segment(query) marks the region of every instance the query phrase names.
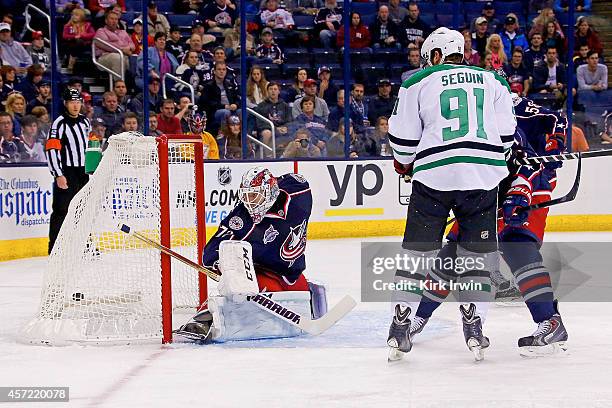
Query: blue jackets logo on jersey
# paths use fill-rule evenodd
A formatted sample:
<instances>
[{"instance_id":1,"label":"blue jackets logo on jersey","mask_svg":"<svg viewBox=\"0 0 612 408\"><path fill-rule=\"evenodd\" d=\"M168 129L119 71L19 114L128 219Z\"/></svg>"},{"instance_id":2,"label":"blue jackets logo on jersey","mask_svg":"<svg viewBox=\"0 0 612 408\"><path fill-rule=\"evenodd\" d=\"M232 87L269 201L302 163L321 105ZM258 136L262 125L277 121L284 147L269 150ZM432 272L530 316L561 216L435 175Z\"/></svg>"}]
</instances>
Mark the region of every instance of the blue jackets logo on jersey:
<instances>
[{"instance_id":1,"label":"blue jackets logo on jersey","mask_svg":"<svg viewBox=\"0 0 612 408\"><path fill-rule=\"evenodd\" d=\"M232 179L231 169L228 167L220 167L217 172L218 181L220 185L224 186L230 183L231 183Z\"/></svg>"},{"instance_id":2,"label":"blue jackets logo on jersey","mask_svg":"<svg viewBox=\"0 0 612 408\"><path fill-rule=\"evenodd\" d=\"M266 244L273 242L279 234L279 232L272 226L274 225L270 225L266 230L264 233L263 239L263 243Z\"/></svg>"},{"instance_id":3,"label":"blue jackets logo on jersey","mask_svg":"<svg viewBox=\"0 0 612 408\"><path fill-rule=\"evenodd\" d=\"M229 221L229 227L234 230L240 230L243 228L244 224L243 219L238 216L233 216Z\"/></svg>"},{"instance_id":4,"label":"blue jackets logo on jersey","mask_svg":"<svg viewBox=\"0 0 612 408\"><path fill-rule=\"evenodd\" d=\"M281 246L280 255L281 259L289 263L290 266L304 253L306 245L307 220L304 220L300 225L291 228L290 232Z\"/></svg>"}]
</instances>

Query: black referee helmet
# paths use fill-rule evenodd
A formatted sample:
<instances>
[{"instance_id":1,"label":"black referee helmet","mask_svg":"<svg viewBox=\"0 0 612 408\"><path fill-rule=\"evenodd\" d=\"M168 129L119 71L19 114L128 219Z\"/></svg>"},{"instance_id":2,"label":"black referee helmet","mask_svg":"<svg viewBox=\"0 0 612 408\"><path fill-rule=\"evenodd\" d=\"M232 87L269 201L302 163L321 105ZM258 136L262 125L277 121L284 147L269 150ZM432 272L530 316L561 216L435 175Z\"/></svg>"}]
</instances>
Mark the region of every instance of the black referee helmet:
<instances>
[{"instance_id":1,"label":"black referee helmet","mask_svg":"<svg viewBox=\"0 0 612 408\"><path fill-rule=\"evenodd\" d=\"M64 102L71 101L78 101L82 102L82 98L81 94L77 89L71 88L66 88L64 91L63 96L63 100Z\"/></svg>"}]
</instances>

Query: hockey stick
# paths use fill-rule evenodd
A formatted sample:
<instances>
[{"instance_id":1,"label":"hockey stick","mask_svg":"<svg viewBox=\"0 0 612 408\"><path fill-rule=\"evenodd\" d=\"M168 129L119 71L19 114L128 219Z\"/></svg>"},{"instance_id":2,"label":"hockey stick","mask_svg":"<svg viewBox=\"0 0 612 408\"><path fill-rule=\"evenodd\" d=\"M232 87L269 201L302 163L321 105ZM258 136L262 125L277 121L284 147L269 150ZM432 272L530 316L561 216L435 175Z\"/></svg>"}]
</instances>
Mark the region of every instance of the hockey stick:
<instances>
[{"instance_id":1,"label":"hockey stick","mask_svg":"<svg viewBox=\"0 0 612 408\"><path fill-rule=\"evenodd\" d=\"M597 157L612 156L612 149L603 149L601 150L572 153L566 153L555 155L544 156L540 156L517 159L517 163L525 165L529 165L570 160L582 158L592 158Z\"/></svg>"},{"instance_id":2,"label":"hockey stick","mask_svg":"<svg viewBox=\"0 0 612 408\"><path fill-rule=\"evenodd\" d=\"M317 320L313 320L283 306L272 299L262 294L257 294L252 296L247 296L247 300L250 301L265 311L298 328L311 335L319 335L331 327L352 310L356 305L356 301L349 295L344 296L340 301L323 316ZM186 258L172 250L152 240L137 232L132 230L129 226L123 224L118 227L121 231L130 235L174 258L217 281L219 280L220 275Z\"/></svg>"},{"instance_id":3,"label":"hockey stick","mask_svg":"<svg viewBox=\"0 0 612 408\"><path fill-rule=\"evenodd\" d=\"M582 153L578 152L577 155L578 160L577 169L575 180L571 189L566 195L561 197L544 202L536 204L531 205L527 207L521 208L517 211L519 213L536 209L548 207L559 204L569 202L575 199L579 188L581 175L581 167Z\"/></svg>"}]
</instances>

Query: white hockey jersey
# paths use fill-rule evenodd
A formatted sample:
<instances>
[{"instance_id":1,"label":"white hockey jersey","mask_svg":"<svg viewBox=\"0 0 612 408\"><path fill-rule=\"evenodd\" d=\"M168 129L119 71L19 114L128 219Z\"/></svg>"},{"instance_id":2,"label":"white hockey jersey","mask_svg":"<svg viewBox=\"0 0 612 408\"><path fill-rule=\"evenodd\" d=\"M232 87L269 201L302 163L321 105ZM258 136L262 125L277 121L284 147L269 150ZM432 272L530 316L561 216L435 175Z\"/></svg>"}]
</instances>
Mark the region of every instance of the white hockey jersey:
<instances>
[{"instance_id":1,"label":"white hockey jersey","mask_svg":"<svg viewBox=\"0 0 612 408\"><path fill-rule=\"evenodd\" d=\"M444 191L459 190L492 190L508 175L504 153L512 145L516 124L511 96L507 82L496 73L471 66L442 64L427 68L414 75L402 84L393 113L389 120L389 138L395 159L404 164L414 163L413 179L433 189Z\"/></svg>"}]
</instances>

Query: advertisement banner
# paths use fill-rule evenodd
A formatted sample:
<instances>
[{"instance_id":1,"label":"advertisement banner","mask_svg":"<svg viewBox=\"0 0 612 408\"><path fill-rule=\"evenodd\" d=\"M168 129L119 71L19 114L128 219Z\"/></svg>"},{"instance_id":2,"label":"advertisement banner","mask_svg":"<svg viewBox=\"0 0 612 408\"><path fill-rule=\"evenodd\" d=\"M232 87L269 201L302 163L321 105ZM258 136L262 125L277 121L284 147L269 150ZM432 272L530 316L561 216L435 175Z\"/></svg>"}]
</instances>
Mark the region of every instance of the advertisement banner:
<instances>
[{"instance_id":1,"label":"advertisement banner","mask_svg":"<svg viewBox=\"0 0 612 408\"><path fill-rule=\"evenodd\" d=\"M49 221L52 208L52 177L46 167L2 167L0 173L0 240L44 237L48 236Z\"/></svg>"}]
</instances>

